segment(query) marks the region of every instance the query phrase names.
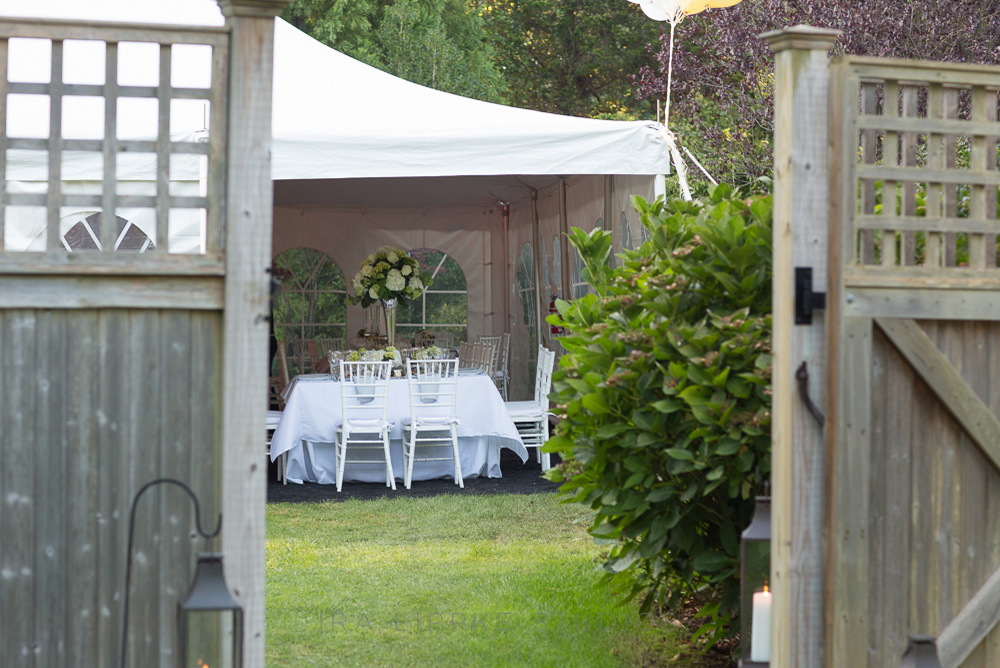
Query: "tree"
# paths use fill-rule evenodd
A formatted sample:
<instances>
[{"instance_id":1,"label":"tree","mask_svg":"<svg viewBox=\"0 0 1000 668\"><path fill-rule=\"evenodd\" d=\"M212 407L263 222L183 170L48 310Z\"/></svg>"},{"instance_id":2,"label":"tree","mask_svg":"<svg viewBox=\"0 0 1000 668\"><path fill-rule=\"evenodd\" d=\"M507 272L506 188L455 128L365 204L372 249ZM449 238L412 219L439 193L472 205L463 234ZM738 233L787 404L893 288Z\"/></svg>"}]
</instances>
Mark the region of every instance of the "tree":
<instances>
[{"instance_id":1,"label":"tree","mask_svg":"<svg viewBox=\"0 0 1000 668\"><path fill-rule=\"evenodd\" d=\"M309 35L347 55L366 63L376 65L380 59L380 53L373 34L373 21L378 15L380 7L379 0L295 0L282 11L282 18Z\"/></svg>"},{"instance_id":2,"label":"tree","mask_svg":"<svg viewBox=\"0 0 1000 668\"><path fill-rule=\"evenodd\" d=\"M482 27L481 20L471 14L457 16L451 25L465 29L453 37L449 36L443 17L433 8L428 9L426 0L398 0L386 9L376 34L384 56L385 70L404 79L430 87L482 100L501 103L505 101L505 88L502 76L489 58L490 54L477 33ZM455 3L437 2L441 10L455 10Z\"/></svg>"},{"instance_id":3,"label":"tree","mask_svg":"<svg viewBox=\"0 0 1000 668\"><path fill-rule=\"evenodd\" d=\"M492 53L481 16L466 5L463 0L307 0L296 0L283 11L283 18L320 41L354 58L412 82L453 93L494 102L505 102L505 87L502 76L492 62Z\"/></svg>"},{"instance_id":4,"label":"tree","mask_svg":"<svg viewBox=\"0 0 1000 668\"><path fill-rule=\"evenodd\" d=\"M674 66L671 124L676 118L682 135L717 178L739 185L771 172L772 158L770 142L773 120L773 56L759 34L785 26L800 24L840 29L844 32L831 53L991 64L1000 63L1000 4L978 0L886 0L861 6L854 0L747 0L730 8L706 11L681 23L675 45ZM665 94L668 45L662 36L656 57L659 67L642 67L636 80L638 97L649 100Z\"/></svg>"},{"instance_id":5,"label":"tree","mask_svg":"<svg viewBox=\"0 0 1000 668\"><path fill-rule=\"evenodd\" d=\"M508 84L510 102L516 106L580 116L649 116L651 104L635 97L630 87L629 75L653 60L644 46L657 39L659 26L644 16L638 6L622 0L495 0L474 0L483 15L496 56L495 60Z\"/></svg>"}]
</instances>

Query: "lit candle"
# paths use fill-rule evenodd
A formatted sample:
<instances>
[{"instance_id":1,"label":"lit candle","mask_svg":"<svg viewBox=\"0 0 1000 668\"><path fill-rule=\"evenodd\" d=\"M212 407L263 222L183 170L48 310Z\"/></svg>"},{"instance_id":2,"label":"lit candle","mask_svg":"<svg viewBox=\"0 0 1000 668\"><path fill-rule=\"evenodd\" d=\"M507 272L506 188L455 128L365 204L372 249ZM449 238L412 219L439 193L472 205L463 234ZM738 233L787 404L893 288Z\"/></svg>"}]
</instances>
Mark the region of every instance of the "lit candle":
<instances>
[{"instance_id":1,"label":"lit candle","mask_svg":"<svg viewBox=\"0 0 1000 668\"><path fill-rule=\"evenodd\" d=\"M769 662L770 656L771 610L772 596L765 585L763 591L754 593L753 598L751 642L750 647L750 659L754 662Z\"/></svg>"}]
</instances>

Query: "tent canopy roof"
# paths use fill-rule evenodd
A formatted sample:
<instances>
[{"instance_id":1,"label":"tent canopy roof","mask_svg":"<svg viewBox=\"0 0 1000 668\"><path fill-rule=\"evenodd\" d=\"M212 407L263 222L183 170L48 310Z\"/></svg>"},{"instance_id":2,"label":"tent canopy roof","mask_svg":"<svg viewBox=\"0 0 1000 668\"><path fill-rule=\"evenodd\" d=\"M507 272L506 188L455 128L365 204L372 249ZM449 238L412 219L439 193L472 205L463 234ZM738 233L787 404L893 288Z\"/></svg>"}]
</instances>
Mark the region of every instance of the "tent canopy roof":
<instances>
[{"instance_id":1,"label":"tent canopy roof","mask_svg":"<svg viewBox=\"0 0 1000 668\"><path fill-rule=\"evenodd\" d=\"M656 174L669 172L667 148L661 125L650 121L627 122L578 118L509 107L466 98L413 84L354 60L318 42L281 20L276 23L274 110L274 179L455 176L460 175Z\"/></svg>"}]
</instances>

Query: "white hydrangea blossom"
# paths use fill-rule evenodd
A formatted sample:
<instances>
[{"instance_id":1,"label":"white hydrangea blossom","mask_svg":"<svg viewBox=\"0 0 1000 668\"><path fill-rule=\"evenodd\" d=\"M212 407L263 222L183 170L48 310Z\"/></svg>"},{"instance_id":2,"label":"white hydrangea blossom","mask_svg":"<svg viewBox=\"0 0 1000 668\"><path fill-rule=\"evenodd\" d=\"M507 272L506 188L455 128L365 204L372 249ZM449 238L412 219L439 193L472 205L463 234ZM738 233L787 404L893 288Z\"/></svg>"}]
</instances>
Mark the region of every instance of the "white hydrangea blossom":
<instances>
[{"instance_id":1,"label":"white hydrangea blossom","mask_svg":"<svg viewBox=\"0 0 1000 668\"><path fill-rule=\"evenodd\" d=\"M398 292L404 290L406 286L406 280L400 272L399 270L391 269L386 278L386 287L393 292Z\"/></svg>"},{"instance_id":2,"label":"white hydrangea blossom","mask_svg":"<svg viewBox=\"0 0 1000 668\"><path fill-rule=\"evenodd\" d=\"M369 292L369 296L374 299L378 299L379 297L377 289L374 285L373 287L370 288Z\"/></svg>"},{"instance_id":3,"label":"white hydrangea blossom","mask_svg":"<svg viewBox=\"0 0 1000 668\"><path fill-rule=\"evenodd\" d=\"M423 284L419 277L414 276L409 279L409 287L413 290L418 292L423 290Z\"/></svg>"},{"instance_id":4,"label":"white hydrangea blossom","mask_svg":"<svg viewBox=\"0 0 1000 668\"><path fill-rule=\"evenodd\" d=\"M401 270L402 275L405 276L409 276L412 272L412 267L409 265L404 265Z\"/></svg>"}]
</instances>

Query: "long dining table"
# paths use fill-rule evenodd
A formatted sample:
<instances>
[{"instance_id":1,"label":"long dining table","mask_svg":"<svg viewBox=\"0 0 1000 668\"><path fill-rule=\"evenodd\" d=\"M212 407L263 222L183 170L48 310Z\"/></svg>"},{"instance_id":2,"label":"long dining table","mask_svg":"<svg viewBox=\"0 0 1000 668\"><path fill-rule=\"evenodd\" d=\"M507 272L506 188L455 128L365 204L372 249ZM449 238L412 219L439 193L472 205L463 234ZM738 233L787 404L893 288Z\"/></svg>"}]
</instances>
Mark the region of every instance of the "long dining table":
<instances>
[{"instance_id":1,"label":"long dining table","mask_svg":"<svg viewBox=\"0 0 1000 668\"><path fill-rule=\"evenodd\" d=\"M341 416L341 383L328 375L319 374L295 377L285 393L286 405L271 441L271 458L273 462L283 454L288 453L285 474L288 482L303 483L335 484L337 459L335 444L336 425ZM500 466L500 448L507 448L515 452L523 462L527 461L528 453L493 381L481 371L469 372L463 369L459 374L457 416L462 421L458 427L459 451L463 477L502 477ZM394 474L397 479L403 479L403 448L402 421L410 411L408 380L394 377L389 383L389 400L388 419L394 425L390 433L390 451ZM451 461L431 461L414 463L413 480L426 480L453 476ZM353 465L347 462L344 481L385 482L384 467L369 465Z\"/></svg>"}]
</instances>

